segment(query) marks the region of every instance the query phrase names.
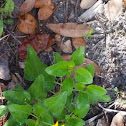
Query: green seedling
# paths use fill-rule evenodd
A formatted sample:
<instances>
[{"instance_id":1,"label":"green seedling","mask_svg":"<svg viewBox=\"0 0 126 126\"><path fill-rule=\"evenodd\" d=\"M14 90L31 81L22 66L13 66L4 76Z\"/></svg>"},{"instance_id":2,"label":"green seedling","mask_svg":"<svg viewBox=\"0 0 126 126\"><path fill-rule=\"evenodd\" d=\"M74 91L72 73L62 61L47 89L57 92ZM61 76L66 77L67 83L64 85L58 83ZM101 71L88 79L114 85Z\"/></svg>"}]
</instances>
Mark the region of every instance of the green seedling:
<instances>
[{"instance_id":1,"label":"green seedling","mask_svg":"<svg viewBox=\"0 0 126 126\"><path fill-rule=\"evenodd\" d=\"M85 37L93 37L92 33L93 33L94 30L92 29L90 29L87 35L85 32L83 35Z\"/></svg>"},{"instance_id":2,"label":"green seedling","mask_svg":"<svg viewBox=\"0 0 126 126\"><path fill-rule=\"evenodd\" d=\"M46 65L41 62L33 48L29 46L27 53L27 58L25 62L25 67L24 72L25 78L29 81L33 81L29 89L25 90L18 84L15 90L8 90L3 92L3 96L8 100L7 105L0 105L0 118L8 112L10 112L10 117L6 122L4 126L10 126L10 124L13 126L26 126L24 125L33 126L53 126L59 123L59 126L85 126L84 118L87 114L90 108L90 105L97 102L109 102L111 98L106 95L107 91L103 88L99 86L92 84L94 75L94 69L93 65L89 64L84 68L79 68L75 71L75 66L79 66L83 64L85 55L84 52L84 47L79 47L72 55L70 61L64 61L59 53L54 53L54 58L55 60L53 65L49 66ZM57 81L57 77L60 78L60 81ZM70 76L74 74L74 77Z\"/></svg>"},{"instance_id":3,"label":"green seedling","mask_svg":"<svg viewBox=\"0 0 126 126\"><path fill-rule=\"evenodd\" d=\"M13 12L14 8L14 1L12 0L4 0L3 4L0 6L0 11L1 15L0 20L0 37L2 35L3 31L4 23L9 24L13 23L12 22L12 21L10 18L8 21L7 16L9 15Z\"/></svg>"}]
</instances>

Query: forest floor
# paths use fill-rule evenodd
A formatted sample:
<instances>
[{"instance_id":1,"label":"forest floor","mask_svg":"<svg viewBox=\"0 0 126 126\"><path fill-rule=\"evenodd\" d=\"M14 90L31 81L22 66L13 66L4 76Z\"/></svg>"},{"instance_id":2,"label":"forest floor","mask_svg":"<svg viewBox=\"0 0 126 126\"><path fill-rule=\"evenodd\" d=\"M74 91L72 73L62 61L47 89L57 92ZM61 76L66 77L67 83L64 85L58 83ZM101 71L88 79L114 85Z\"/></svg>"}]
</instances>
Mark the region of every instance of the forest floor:
<instances>
[{"instance_id":1,"label":"forest floor","mask_svg":"<svg viewBox=\"0 0 126 126\"><path fill-rule=\"evenodd\" d=\"M112 21L112 22L107 19L103 12L102 14L96 14L93 18L88 21L80 22L78 17L87 10L82 10L79 6L79 0L52 0L55 5L55 10L50 18L44 21L41 21L37 19L39 24L39 33L43 34L44 33L50 34L51 36L55 36L55 33L48 29L46 26L47 23L57 23L55 24L62 23L73 22L79 24L87 24L96 31L93 33L93 37L84 37L86 44L85 53L86 57L97 64L102 71L102 72L95 75L93 83L97 85L101 86L107 89L108 93L113 102L101 104L105 108L109 108L112 104L111 111L116 109L120 111L126 111L125 105L126 105L125 101L126 97L125 91L126 87L126 10L122 4L123 8L121 13L116 20ZM24 77L24 60L20 59L18 55L18 51L23 39L29 35L25 34L18 31L17 27L19 23L17 16L18 16L18 10L19 9L15 8L11 16L14 22L13 24L9 25L5 25L3 35L0 39L0 68L0 81L1 85L7 89L14 89L16 84L19 83L27 90L31 83L26 81ZM109 113L102 108L97 104L92 105L89 114L85 118L87 121L87 126L109 126L113 117L116 113L112 111ZM53 52L58 52L62 55L67 54L73 54L71 53L66 53L61 50L55 43L52 47L52 51L48 52L49 51L43 51L40 53L38 55L43 63L47 65L52 65L54 59L53 56ZM16 6L20 7L25 0L14 0ZM38 9L33 9L30 13L36 17ZM63 40L68 40L70 37L64 37ZM72 52L76 49L72 44ZM2 88L2 91L6 90Z\"/></svg>"}]
</instances>

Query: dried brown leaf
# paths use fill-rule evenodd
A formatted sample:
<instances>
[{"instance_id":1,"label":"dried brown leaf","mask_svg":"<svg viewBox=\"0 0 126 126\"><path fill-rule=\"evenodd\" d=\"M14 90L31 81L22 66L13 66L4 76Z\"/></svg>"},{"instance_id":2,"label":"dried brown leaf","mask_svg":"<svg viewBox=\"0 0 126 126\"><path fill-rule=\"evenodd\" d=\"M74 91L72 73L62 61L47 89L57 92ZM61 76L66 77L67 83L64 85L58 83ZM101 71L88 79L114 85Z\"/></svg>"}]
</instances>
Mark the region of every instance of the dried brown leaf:
<instances>
[{"instance_id":1,"label":"dried brown leaf","mask_svg":"<svg viewBox=\"0 0 126 126\"><path fill-rule=\"evenodd\" d=\"M7 114L3 116L0 118L0 126L4 126L4 125L6 122L7 118Z\"/></svg>"},{"instance_id":2,"label":"dried brown leaf","mask_svg":"<svg viewBox=\"0 0 126 126\"><path fill-rule=\"evenodd\" d=\"M43 6L43 7L39 9L38 14L38 19L41 20L47 20L52 14L53 13L53 9L48 6Z\"/></svg>"},{"instance_id":3,"label":"dried brown leaf","mask_svg":"<svg viewBox=\"0 0 126 126\"><path fill-rule=\"evenodd\" d=\"M21 6L19 12L20 15L23 15L31 11L33 8L36 0L26 0Z\"/></svg>"},{"instance_id":4,"label":"dried brown leaf","mask_svg":"<svg viewBox=\"0 0 126 126\"><path fill-rule=\"evenodd\" d=\"M92 5L93 7L93 4L98 0L91 0L89 1L85 0L81 0L80 7L83 9L87 9L91 7Z\"/></svg>"},{"instance_id":5,"label":"dried brown leaf","mask_svg":"<svg viewBox=\"0 0 126 126\"><path fill-rule=\"evenodd\" d=\"M121 112L120 112L116 114L113 118L110 126L124 126L124 114Z\"/></svg>"},{"instance_id":6,"label":"dried brown leaf","mask_svg":"<svg viewBox=\"0 0 126 126\"><path fill-rule=\"evenodd\" d=\"M18 30L23 33L28 34L34 34L38 29L38 24L36 20L32 15L28 13L29 14L22 15L24 16L19 16L18 19L19 17L20 24L18 26Z\"/></svg>"},{"instance_id":7,"label":"dried brown leaf","mask_svg":"<svg viewBox=\"0 0 126 126\"><path fill-rule=\"evenodd\" d=\"M56 34L55 37L55 41L57 45L63 52L68 53L72 53L72 49L71 40L67 40L66 42L62 42L62 39L60 35Z\"/></svg>"},{"instance_id":8,"label":"dried brown leaf","mask_svg":"<svg viewBox=\"0 0 126 126\"><path fill-rule=\"evenodd\" d=\"M21 59L25 59L27 54L27 48L28 46L32 46L35 50L37 54L38 54L48 48L54 44L53 38L49 35L45 34L40 34L42 35L33 35L25 38L22 42L21 46L19 48L19 56Z\"/></svg>"},{"instance_id":9,"label":"dried brown leaf","mask_svg":"<svg viewBox=\"0 0 126 126\"><path fill-rule=\"evenodd\" d=\"M82 24L73 23L69 23L63 24L64 23L60 23L58 24L47 24L46 26L51 30L54 32L63 36L76 38L79 37L83 37L83 33L89 34L88 33L91 28L89 26Z\"/></svg>"},{"instance_id":10,"label":"dried brown leaf","mask_svg":"<svg viewBox=\"0 0 126 126\"><path fill-rule=\"evenodd\" d=\"M121 13L122 9L122 2L123 4L122 0L109 0L107 4L106 3L104 7L105 9L105 15L110 21L114 21Z\"/></svg>"},{"instance_id":11,"label":"dried brown leaf","mask_svg":"<svg viewBox=\"0 0 126 126\"><path fill-rule=\"evenodd\" d=\"M11 74L11 76L12 80L16 83L19 83L19 81L17 77L13 74Z\"/></svg>"},{"instance_id":12,"label":"dried brown leaf","mask_svg":"<svg viewBox=\"0 0 126 126\"><path fill-rule=\"evenodd\" d=\"M40 8L44 6L51 6L52 2L51 0L36 0L34 7L36 8Z\"/></svg>"},{"instance_id":13,"label":"dried brown leaf","mask_svg":"<svg viewBox=\"0 0 126 126\"><path fill-rule=\"evenodd\" d=\"M123 0L125 5L126 8L126 0Z\"/></svg>"},{"instance_id":14,"label":"dried brown leaf","mask_svg":"<svg viewBox=\"0 0 126 126\"><path fill-rule=\"evenodd\" d=\"M78 37L80 38L72 38L72 42L76 50L79 46L83 46L86 47L86 42L83 37Z\"/></svg>"},{"instance_id":15,"label":"dried brown leaf","mask_svg":"<svg viewBox=\"0 0 126 126\"><path fill-rule=\"evenodd\" d=\"M54 51L53 50L53 48L51 47L48 48L44 50L48 52Z\"/></svg>"},{"instance_id":16,"label":"dried brown leaf","mask_svg":"<svg viewBox=\"0 0 126 126\"><path fill-rule=\"evenodd\" d=\"M60 46L60 48L63 52L68 53L72 53L72 49L71 40L67 40L66 42L62 42Z\"/></svg>"},{"instance_id":17,"label":"dried brown leaf","mask_svg":"<svg viewBox=\"0 0 126 126\"><path fill-rule=\"evenodd\" d=\"M2 92L6 90L7 90L7 86L3 83L0 83L0 87Z\"/></svg>"},{"instance_id":18,"label":"dried brown leaf","mask_svg":"<svg viewBox=\"0 0 126 126\"><path fill-rule=\"evenodd\" d=\"M93 65L95 69L95 73L97 73L101 72L101 70L99 66L95 63L89 59L85 58L84 61L84 63L80 66L76 66L75 69L82 68L86 67L88 64L92 64ZM69 61L71 56L72 55L62 55L62 58L67 61Z\"/></svg>"}]
</instances>

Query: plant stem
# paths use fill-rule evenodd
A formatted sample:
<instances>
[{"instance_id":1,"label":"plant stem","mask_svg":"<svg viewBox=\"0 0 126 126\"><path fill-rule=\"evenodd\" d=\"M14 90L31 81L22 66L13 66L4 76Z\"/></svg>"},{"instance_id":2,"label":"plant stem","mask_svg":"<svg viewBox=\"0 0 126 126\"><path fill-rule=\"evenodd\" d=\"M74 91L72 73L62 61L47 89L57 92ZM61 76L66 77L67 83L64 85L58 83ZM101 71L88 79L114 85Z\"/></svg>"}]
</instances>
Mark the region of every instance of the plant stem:
<instances>
[{"instance_id":1,"label":"plant stem","mask_svg":"<svg viewBox=\"0 0 126 126\"><path fill-rule=\"evenodd\" d=\"M52 126L51 124L41 121L43 123L47 125Z\"/></svg>"},{"instance_id":2,"label":"plant stem","mask_svg":"<svg viewBox=\"0 0 126 126\"><path fill-rule=\"evenodd\" d=\"M30 114L30 115L36 118L37 120L38 118L38 117L31 113Z\"/></svg>"},{"instance_id":3,"label":"plant stem","mask_svg":"<svg viewBox=\"0 0 126 126\"><path fill-rule=\"evenodd\" d=\"M30 115L34 117L38 120L39 120L39 118L33 114L31 112ZM50 126L53 126L51 124L41 121L41 122Z\"/></svg>"},{"instance_id":4,"label":"plant stem","mask_svg":"<svg viewBox=\"0 0 126 126\"><path fill-rule=\"evenodd\" d=\"M62 81L62 76L61 79L61 84L63 80Z\"/></svg>"},{"instance_id":5,"label":"plant stem","mask_svg":"<svg viewBox=\"0 0 126 126\"><path fill-rule=\"evenodd\" d=\"M61 83L55 82L55 84L57 84L61 86L62 86Z\"/></svg>"},{"instance_id":6,"label":"plant stem","mask_svg":"<svg viewBox=\"0 0 126 126\"><path fill-rule=\"evenodd\" d=\"M62 89L60 90L56 93L54 93L56 94L52 96L55 96L61 93L62 91Z\"/></svg>"}]
</instances>

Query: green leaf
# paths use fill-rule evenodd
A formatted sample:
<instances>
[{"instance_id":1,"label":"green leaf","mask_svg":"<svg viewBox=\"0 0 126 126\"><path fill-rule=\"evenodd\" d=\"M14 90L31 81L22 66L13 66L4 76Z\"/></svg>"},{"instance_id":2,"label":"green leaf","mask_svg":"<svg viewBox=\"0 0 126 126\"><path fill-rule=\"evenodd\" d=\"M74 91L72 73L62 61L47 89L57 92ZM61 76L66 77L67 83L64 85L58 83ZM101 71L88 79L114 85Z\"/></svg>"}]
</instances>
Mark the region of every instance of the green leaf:
<instances>
[{"instance_id":1,"label":"green leaf","mask_svg":"<svg viewBox=\"0 0 126 126\"><path fill-rule=\"evenodd\" d=\"M43 118L42 116L42 121L51 125L55 124L54 123L53 118L50 114L44 114ZM45 126L49 126L47 125L43 123L44 125Z\"/></svg>"},{"instance_id":2,"label":"green leaf","mask_svg":"<svg viewBox=\"0 0 126 126\"><path fill-rule=\"evenodd\" d=\"M69 112L74 112L72 111L76 108L74 108L73 99L73 92L71 95L67 97L66 107Z\"/></svg>"},{"instance_id":3,"label":"green leaf","mask_svg":"<svg viewBox=\"0 0 126 126\"><path fill-rule=\"evenodd\" d=\"M88 36L86 37L93 37L92 33L93 33L94 30L92 29L90 29L88 33Z\"/></svg>"},{"instance_id":4,"label":"green leaf","mask_svg":"<svg viewBox=\"0 0 126 126\"><path fill-rule=\"evenodd\" d=\"M14 23L14 20L12 19L7 19L3 21L5 23L3 24L8 24L9 25Z\"/></svg>"},{"instance_id":5,"label":"green leaf","mask_svg":"<svg viewBox=\"0 0 126 126\"><path fill-rule=\"evenodd\" d=\"M52 55L54 55L54 64L59 63L57 62L63 61L63 60L60 54L56 52Z\"/></svg>"},{"instance_id":6,"label":"green leaf","mask_svg":"<svg viewBox=\"0 0 126 126\"><path fill-rule=\"evenodd\" d=\"M88 95L89 101L89 103L92 104L98 102L107 102L111 101L110 97L106 95L95 95L88 92L84 92Z\"/></svg>"},{"instance_id":7,"label":"green leaf","mask_svg":"<svg viewBox=\"0 0 126 126\"><path fill-rule=\"evenodd\" d=\"M88 102L88 95L83 92L80 92L78 95L78 97L76 101L76 109L74 110L74 114L81 118L84 118L88 112L90 107L90 106Z\"/></svg>"},{"instance_id":8,"label":"green leaf","mask_svg":"<svg viewBox=\"0 0 126 126\"><path fill-rule=\"evenodd\" d=\"M108 96L106 95L102 95L104 96L98 98L98 101L101 102L110 102L111 100L112 99Z\"/></svg>"},{"instance_id":9,"label":"green leaf","mask_svg":"<svg viewBox=\"0 0 126 126\"><path fill-rule=\"evenodd\" d=\"M86 104L82 107L84 108L79 109L75 109L74 112L74 114L78 116L80 118L84 118L87 114L90 108L90 105L88 104Z\"/></svg>"},{"instance_id":10,"label":"green leaf","mask_svg":"<svg viewBox=\"0 0 126 126\"><path fill-rule=\"evenodd\" d=\"M21 85L19 84L17 84L15 89L14 90L14 91L21 92L25 91Z\"/></svg>"},{"instance_id":11,"label":"green leaf","mask_svg":"<svg viewBox=\"0 0 126 126\"><path fill-rule=\"evenodd\" d=\"M25 126L22 124L17 122L13 116L11 115L4 125L5 126Z\"/></svg>"},{"instance_id":12,"label":"green leaf","mask_svg":"<svg viewBox=\"0 0 126 126\"><path fill-rule=\"evenodd\" d=\"M94 77L95 70L93 65L92 64L88 64L85 68L86 69L91 73L92 77Z\"/></svg>"},{"instance_id":13,"label":"green leaf","mask_svg":"<svg viewBox=\"0 0 126 126\"><path fill-rule=\"evenodd\" d=\"M107 91L103 88L99 86L95 85L89 85L86 90L85 92L88 96L89 99L89 103L92 104L96 102L107 102L111 100L110 97L109 97L106 95Z\"/></svg>"},{"instance_id":14,"label":"green leaf","mask_svg":"<svg viewBox=\"0 0 126 126\"><path fill-rule=\"evenodd\" d=\"M93 29L89 29L91 30L87 33L89 34L84 33L83 36L86 37L93 37L93 35L92 34L94 30Z\"/></svg>"},{"instance_id":15,"label":"green leaf","mask_svg":"<svg viewBox=\"0 0 126 126\"><path fill-rule=\"evenodd\" d=\"M11 114L15 119L17 122L21 123L25 122L28 117L30 114L32 110L32 106L28 105L20 105L16 104L12 104L8 106L8 108Z\"/></svg>"},{"instance_id":16,"label":"green leaf","mask_svg":"<svg viewBox=\"0 0 126 126\"><path fill-rule=\"evenodd\" d=\"M41 106L37 105L34 105L33 107L33 111L36 116L38 117L42 116L43 112L44 114L44 110Z\"/></svg>"},{"instance_id":17,"label":"green leaf","mask_svg":"<svg viewBox=\"0 0 126 126\"><path fill-rule=\"evenodd\" d=\"M3 30L3 17L1 15L0 26L0 38L2 36Z\"/></svg>"},{"instance_id":18,"label":"green leaf","mask_svg":"<svg viewBox=\"0 0 126 126\"><path fill-rule=\"evenodd\" d=\"M69 61L68 63L68 67L71 68L72 68L76 65L75 64L73 61Z\"/></svg>"},{"instance_id":19,"label":"green leaf","mask_svg":"<svg viewBox=\"0 0 126 126\"><path fill-rule=\"evenodd\" d=\"M26 60L24 74L25 74L25 78L28 80L32 81L36 80L36 79L39 75L43 74L45 78L45 82L43 86L43 87L45 91L49 91L52 90L54 83L55 77L49 75L45 72L45 68L48 67L41 62L33 48L29 46L28 49L28 55Z\"/></svg>"},{"instance_id":20,"label":"green leaf","mask_svg":"<svg viewBox=\"0 0 126 126\"><path fill-rule=\"evenodd\" d=\"M65 61L61 61L53 65L46 68L45 70L48 74L53 76L62 77L66 75L67 73L67 62Z\"/></svg>"},{"instance_id":21,"label":"green leaf","mask_svg":"<svg viewBox=\"0 0 126 126\"><path fill-rule=\"evenodd\" d=\"M81 119L77 117L75 118L71 117L68 121L68 125L64 125L67 126L84 126L85 124L85 122Z\"/></svg>"},{"instance_id":22,"label":"green leaf","mask_svg":"<svg viewBox=\"0 0 126 126\"><path fill-rule=\"evenodd\" d=\"M84 37L88 37L88 36L85 32L83 35Z\"/></svg>"},{"instance_id":23,"label":"green leaf","mask_svg":"<svg viewBox=\"0 0 126 126\"><path fill-rule=\"evenodd\" d=\"M27 56L25 64L24 74L26 79L30 81L34 81L40 74L45 74L45 69L47 66L41 62L37 55L35 51L32 47L29 46L27 52Z\"/></svg>"},{"instance_id":24,"label":"green leaf","mask_svg":"<svg viewBox=\"0 0 126 126\"><path fill-rule=\"evenodd\" d=\"M41 75L39 75L35 81L33 83L28 90L30 93L33 99L42 99L46 97L47 95L48 94L44 91L43 87L44 83L44 77L41 73Z\"/></svg>"},{"instance_id":25,"label":"green leaf","mask_svg":"<svg viewBox=\"0 0 126 126\"><path fill-rule=\"evenodd\" d=\"M48 91L52 90L54 85L55 79L55 77L53 76L51 76L46 73L44 74L45 82L43 86L44 90L44 91L48 92Z\"/></svg>"},{"instance_id":26,"label":"green leaf","mask_svg":"<svg viewBox=\"0 0 126 126\"><path fill-rule=\"evenodd\" d=\"M36 121L31 119L28 119L26 122L27 125L30 126L36 126Z\"/></svg>"},{"instance_id":27,"label":"green leaf","mask_svg":"<svg viewBox=\"0 0 126 126\"><path fill-rule=\"evenodd\" d=\"M84 48L85 47L81 46L72 54L71 58L71 62L72 61L76 64L74 65L79 65L83 64L85 55L84 52Z\"/></svg>"},{"instance_id":28,"label":"green leaf","mask_svg":"<svg viewBox=\"0 0 126 126\"><path fill-rule=\"evenodd\" d=\"M74 84L74 80L71 78L67 78L63 81L62 86L63 90L67 92L69 96L71 93L72 93Z\"/></svg>"},{"instance_id":29,"label":"green leaf","mask_svg":"<svg viewBox=\"0 0 126 126\"><path fill-rule=\"evenodd\" d=\"M93 82L93 78L90 72L84 68L80 68L76 71L75 76L75 80L78 80L76 81L81 82L85 84L91 84Z\"/></svg>"},{"instance_id":30,"label":"green leaf","mask_svg":"<svg viewBox=\"0 0 126 126\"><path fill-rule=\"evenodd\" d=\"M12 12L14 9L14 1L12 0L7 0L4 8L4 13L8 13L6 14L11 13L12 13Z\"/></svg>"},{"instance_id":31,"label":"green leaf","mask_svg":"<svg viewBox=\"0 0 126 126\"><path fill-rule=\"evenodd\" d=\"M3 105L0 105L0 118L6 114L7 112L7 107Z\"/></svg>"},{"instance_id":32,"label":"green leaf","mask_svg":"<svg viewBox=\"0 0 126 126\"><path fill-rule=\"evenodd\" d=\"M75 90L78 91L83 91L85 87L85 84L84 84L80 82L78 84L77 82L74 86Z\"/></svg>"},{"instance_id":33,"label":"green leaf","mask_svg":"<svg viewBox=\"0 0 126 126\"><path fill-rule=\"evenodd\" d=\"M86 92L87 91L92 94L97 95L105 95L107 92L105 89L99 86L95 85L91 85L87 86Z\"/></svg>"},{"instance_id":34,"label":"green leaf","mask_svg":"<svg viewBox=\"0 0 126 126\"><path fill-rule=\"evenodd\" d=\"M59 120L64 120L66 115L67 114L65 110L64 110L59 114L55 115L55 119L56 118Z\"/></svg>"},{"instance_id":35,"label":"green leaf","mask_svg":"<svg viewBox=\"0 0 126 126\"><path fill-rule=\"evenodd\" d=\"M24 91L19 92L11 90L7 90L9 91L5 91L4 90L3 95L5 98L13 103L18 104L24 104L32 102L31 101L31 97L30 93L24 90Z\"/></svg>"},{"instance_id":36,"label":"green leaf","mask_svg":"<svg viewBox=\"0 0 126 126\"><path fill-rule=\"evenodd\" d=\"M58 96L53 96L49 98L48 97L45 101L44 99L44 104L45 106L51 113L55 118L56 115L56 117L61 114L62 111L66 103L67 97L67 92L63 92L57 95Z\"/></svg>"}]
</instances>

